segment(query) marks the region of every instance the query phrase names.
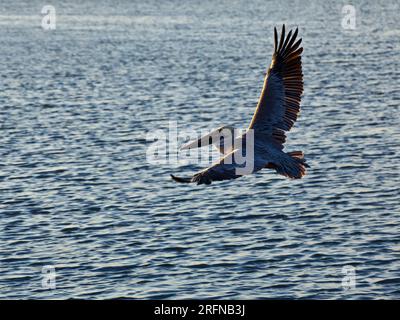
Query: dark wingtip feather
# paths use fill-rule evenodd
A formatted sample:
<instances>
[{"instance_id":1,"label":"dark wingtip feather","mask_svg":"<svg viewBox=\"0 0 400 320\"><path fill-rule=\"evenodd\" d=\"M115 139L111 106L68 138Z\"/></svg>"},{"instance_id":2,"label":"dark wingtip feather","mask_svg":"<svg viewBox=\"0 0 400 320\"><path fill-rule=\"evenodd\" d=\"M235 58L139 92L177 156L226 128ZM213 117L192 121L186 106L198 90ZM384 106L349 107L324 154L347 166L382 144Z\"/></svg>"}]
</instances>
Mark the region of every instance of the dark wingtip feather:
<instances>
[{"instance_id":1,"label":"dark wingtip feather","mask_svg":"<svg viewBox=\"0 0 400 320\"><path fill-rule=\"evenodd\" d=\"M298 29L297 27L291 38L286 47L287 51L290 51L294 42L295 41L298 34Z\"/></svg>"},{"instance_id":2,"label":"dark wingtip feather","mask_svg":"<svg viewBox=\"0 0 400 320\"><path fill-rule=\"evenodd\" d=\"M278 36L276 27L274 27L274 52L277 52L278 44Z\"/></svg>"},{"instance_id":3,"label":"dark wingtip feather","mask_svg":"<svg viewBox=\"0 0 400 320\"><path fill-rule=\"evenodd\" d=\"M293 43L297 37L298 33L298 26L293 34L291 42Z\"/></svg>"},{"instance_id":4,"label":"dark wingtip feather","mask_svg":"<svg viewBox=\"0 0 400 320\"><path fill-rule=\"evenodd\" d=\"M293 30L290 30L284 42L283 46L281 50L282 52L286 52L285 51L287 47L287 45L291 37L292 31Z\"/></svg>"},{"instance_id":5,"label":"dark wingtip feather","mask_svg":"<svg viewBox=\"0 0 400 320\"><path fill-rule=\"evenodd\" d=\"M171 174L170 173L171 178L175 181L181 183L189 183L191 182L191 178L183 178L175 176Z\"/></svg>"},{"instance_id":6,"label":"dark wingtip feather","mask_svg":"<svg viewBox=\"0 0 400 320\"><path fill-rule=\"evenodd\" d=\"M287 50L287 51L284 55L283 57L285 58L297 50L300 45L302 41L302 38L300 38L295 44L291 46L291 48Z\"/></svg>"},{"instance_id":7,"label":"dark wingtip feather","mask_svg":"<svg viewBox=\"0 0 400 320\"><path fill-rule=\"evenodd\" d=\"M282 48L284 42L285 36L285 24L283 24L282 28L281 35L280 39L279 44L278 52L280 52Z\"/></svg>"}]
</instances>

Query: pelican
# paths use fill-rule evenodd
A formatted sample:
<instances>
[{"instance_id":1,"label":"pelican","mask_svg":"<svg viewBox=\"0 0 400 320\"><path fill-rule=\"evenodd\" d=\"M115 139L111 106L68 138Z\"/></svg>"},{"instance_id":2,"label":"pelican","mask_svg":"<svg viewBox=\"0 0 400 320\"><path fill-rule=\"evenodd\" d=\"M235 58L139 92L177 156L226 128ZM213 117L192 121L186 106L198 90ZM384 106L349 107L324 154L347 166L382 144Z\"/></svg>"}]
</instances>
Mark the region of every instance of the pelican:
<instances>
[{"instance_id":1,"label":"pelican","mask_svg":"<svg viewBox=\"0 0 400 320\"><path fill-rule=\"evenodd\" d=\"M302 39L296 40L298 33L298 27L293 33L291 29L285 37L285 25L283 25L279 41L277 29L274 27L274 50L271 63L265 77L263 87L253 116L249 126L245 133L235 136L235 129L231 126L222 126L197 140L186 144L181 147L182 150L196 148L212 144L221 152L221 157L218 162L188 178L184 178L170 175L177 182L186 183L209 184L213 181L218 181L238 178L244 175L253 173L265 168L273 169L279 174L292 179L301 179L306 173L307 165L302 151L283 152L287 132L291 129L297 119L300 109L301 96L303 92L303 78L301 62L301 55L303 50L300 46ZM239 169L243 168L244 164L236 160L240 154L251 154L248 150L249 144L251 140L252 165L250 170L245 173L239 173Z\"/></svg>"}]
</instances>

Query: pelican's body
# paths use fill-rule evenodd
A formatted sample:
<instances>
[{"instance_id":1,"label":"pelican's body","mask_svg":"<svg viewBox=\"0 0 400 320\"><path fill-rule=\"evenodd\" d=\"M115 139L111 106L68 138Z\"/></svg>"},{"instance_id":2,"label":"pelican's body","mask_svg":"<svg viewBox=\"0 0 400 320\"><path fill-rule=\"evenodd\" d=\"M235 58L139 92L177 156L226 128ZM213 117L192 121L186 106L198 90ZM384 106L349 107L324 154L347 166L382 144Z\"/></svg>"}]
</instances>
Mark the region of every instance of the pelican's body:
<instances>
[{"instance_id":1,"label":"pelican's body","mask_svg":"<svg viewBox=\"0 0 400 320\"><path fill-rule=\"evenodd\" d=\"M302 39L295 42L298 30L294 32L290 31L285 39L285 26L283 26L279 43L276 29L274 30L275 40L275 48L271 64L264 81L262 92L252 119L247 131L243 134L235 135L235 130L229 126L223 126L196 141L184 145L181 149L189 149L214 144L221 153L222 158L215 164L195 174L190 178L171 177L177 182L194 182L198 184L209 184L213 181L234 179L246 174L250 174L265 168L275 169L277 173L295 179L303 177L308 166L305 162L303 152L297 151L287 153L283 151L283 145L286 139L285 131L289 131L296 120L300 109L300 101L303 90L303 78L301 66L301 54L303 49L299 47ZM247 163L238 160L241 156L251 159L251 171L242 172Z\"/></svg>"}]
</instances>

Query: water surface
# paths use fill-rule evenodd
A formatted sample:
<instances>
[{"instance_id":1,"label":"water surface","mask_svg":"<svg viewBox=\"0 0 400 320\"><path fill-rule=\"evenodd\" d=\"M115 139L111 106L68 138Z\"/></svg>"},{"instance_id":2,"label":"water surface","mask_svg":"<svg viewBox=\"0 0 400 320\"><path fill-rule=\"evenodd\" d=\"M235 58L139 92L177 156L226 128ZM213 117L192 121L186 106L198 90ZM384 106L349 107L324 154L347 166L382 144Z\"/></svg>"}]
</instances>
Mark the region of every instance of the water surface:
<instances>
[{"instance_id":1,"label":"water surface","mask_svg":"<svg viewBox=\"0 0 400 320\"><path fill-rule=\"evenodd\" d=\"M400 268L400 183L399 73L400 33L398 1L352 1L357 9L357 28L349 31L342 29L342 1L326 4L315 1L218 1L101 1L52 1L57 13L57 30L45 31L41 28L42 1L3 1L0 11L0 160L0 298L65 298L216 298L220 299L301 298L339 299L400 298ZM270 63L273 41L273 27L284 23L289 27L299 26L304 48L303 64L305 87L301 116L288 137L287 150L304 150L311 166L308 175L300 181L290 181L267 170L232 182L215 183L208 187L174 184L168 173L191 174L202 167L193 165L181 167L169 164L154 167L146 161L146 133L150 130L167 128L169 119L178 120L178 127L200 130L227 124L245 127L249 122L261 89L265 69ZM56 267L56 290L42 288L42 268L45 264ZM347 265L356 268L356 287L344 291L342 268Z\"/></svg>"}]
</instances>

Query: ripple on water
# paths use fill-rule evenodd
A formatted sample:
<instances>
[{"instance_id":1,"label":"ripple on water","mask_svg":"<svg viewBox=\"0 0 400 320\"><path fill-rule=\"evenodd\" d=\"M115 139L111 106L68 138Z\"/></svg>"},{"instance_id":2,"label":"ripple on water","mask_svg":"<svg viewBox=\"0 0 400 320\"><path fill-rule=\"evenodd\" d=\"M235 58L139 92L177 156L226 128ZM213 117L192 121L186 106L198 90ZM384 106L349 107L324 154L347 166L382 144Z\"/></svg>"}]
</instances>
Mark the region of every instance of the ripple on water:
<instances>
[{"instance_id":1,"label":"ripple on water","mask_svg":"<svg viewBox=\"0 0 400 320\"><path fill-rule=\"evenodd\" d=\"M152 1L135 5L116 3L111 8L105 0L83 5L77 0L61 8L56 32L42 32L32 14L38 8L29 1L5 1L1 22L1 68L2 81L0 117L1 142L0 147L0 298L118 298L187 299L194 298L225 299L270 298L348 299L399 298L400 209L399 92L395 86L399 61L398 4L395 0L377 4L373 1L363 1L363 20L353 33L341 30L336 4L322 4L312 0L308 7L287 1L278 2L265 20L265 1L236 1L227 8L223 2L210 6L202 2L186 4L175 0L156 4ZM244 127L251 117L261 88L264 68L269 64L273 25L299 26L304 46L303 66L305 85L301 116L288 137L287 150L304 150L311 168L303 181L290 181L267 171L232 182L224 182L202 187L174 184L169 177L170 172L187 175L203 167L195 165L152 165L146 161L147 140L146 133L153 129L167 129L169 119L177 120L179 129L201 130L227 124ZM57 273L57 290L44 290L41 286L42 268L53 264ZM357 287L348 291L342 288L343 266L356 267ZM75 16L89 10L91 15ZM29 60L20 52L29 52Z\"/></svg>"}]
</instances>

